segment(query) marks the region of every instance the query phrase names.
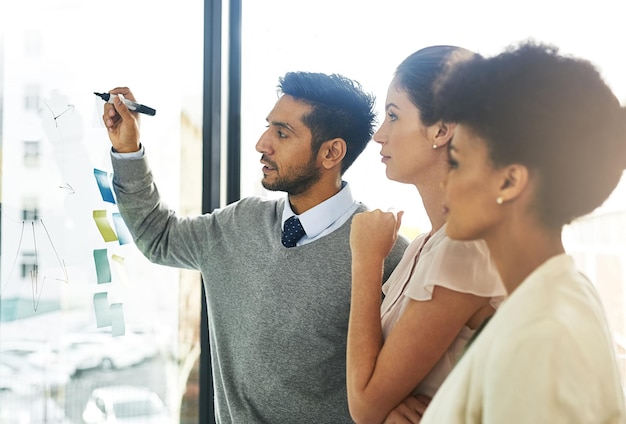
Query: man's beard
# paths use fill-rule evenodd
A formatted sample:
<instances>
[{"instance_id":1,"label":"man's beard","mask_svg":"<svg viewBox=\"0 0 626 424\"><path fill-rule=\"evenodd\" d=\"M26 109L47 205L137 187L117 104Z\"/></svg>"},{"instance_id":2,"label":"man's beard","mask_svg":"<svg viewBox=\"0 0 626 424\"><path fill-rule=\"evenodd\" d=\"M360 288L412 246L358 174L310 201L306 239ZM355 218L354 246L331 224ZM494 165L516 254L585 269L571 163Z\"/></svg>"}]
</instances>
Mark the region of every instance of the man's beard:
<instances>
[{"instance_id":1,"label":"man's beard","mask_svg":"<svg viewBox=\"0 0 626 424\"><path fill-rule=\"evenodd\" d=\"M287 193L290 195L297 195L303 193L315 184L321 178L321 174L319 168L315 166L315 157L312 157L310 161L304 166L298 169L296 175L289 175L285 177L279 177L272 183L262 180L262 184L265 189L272 191L282 191Z\"/></svg>"}]
</instances>

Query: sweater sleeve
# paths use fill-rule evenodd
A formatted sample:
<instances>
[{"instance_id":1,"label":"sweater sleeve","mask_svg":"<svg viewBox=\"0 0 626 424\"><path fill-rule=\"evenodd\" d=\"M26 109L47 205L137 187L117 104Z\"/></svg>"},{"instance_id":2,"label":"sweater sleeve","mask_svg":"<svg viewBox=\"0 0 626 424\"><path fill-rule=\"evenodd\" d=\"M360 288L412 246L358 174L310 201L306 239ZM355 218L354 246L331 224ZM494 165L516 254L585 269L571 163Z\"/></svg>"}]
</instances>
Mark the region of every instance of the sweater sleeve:
<instances>
[{"instance_id":1,"label":"sweater sleeve","mask_svg":"<svg viewBox=\"0 0 626 424\"><path fill-rule=\"evenodd\" d=\"M199 249L193 247L208 242L206 234L210 233L209 225L213 225L213 219L208 215L191 218L180 218L161 199L146 157L124 159L111 155L111 159L113 167L113 186L119 211L132 236L137 248L152 262L163 265L192 269L200 269L201 264L197 254Z\"/></svg>"}]
</instances>

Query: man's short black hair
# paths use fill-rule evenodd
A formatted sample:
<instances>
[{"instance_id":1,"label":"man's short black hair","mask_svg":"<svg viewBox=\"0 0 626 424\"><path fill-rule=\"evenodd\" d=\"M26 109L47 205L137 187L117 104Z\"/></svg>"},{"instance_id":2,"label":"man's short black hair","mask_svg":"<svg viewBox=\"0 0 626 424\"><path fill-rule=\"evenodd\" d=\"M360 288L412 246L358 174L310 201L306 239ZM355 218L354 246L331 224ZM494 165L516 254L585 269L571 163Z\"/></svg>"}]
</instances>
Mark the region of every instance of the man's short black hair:
<instances>
[{"instance_id":1,"label":"man's short black hair","mask_svg":"<svg viewBox=\"0 0 626 424\"><path fill-rule=\"evenodd\" d=\"M364 92L360 84L339 74L330 74L306 72L289 72L279 79L279 93L289 95L311 106L311 112L303 117L303 122L310 130L312 134L312 149L315 154L324 142L336 138L341 138L346 142L347 151L342 163L341 170L343 174L363 151L373 135L376 116L374 109L374 96Z\"/></svg>"}]
</instances>

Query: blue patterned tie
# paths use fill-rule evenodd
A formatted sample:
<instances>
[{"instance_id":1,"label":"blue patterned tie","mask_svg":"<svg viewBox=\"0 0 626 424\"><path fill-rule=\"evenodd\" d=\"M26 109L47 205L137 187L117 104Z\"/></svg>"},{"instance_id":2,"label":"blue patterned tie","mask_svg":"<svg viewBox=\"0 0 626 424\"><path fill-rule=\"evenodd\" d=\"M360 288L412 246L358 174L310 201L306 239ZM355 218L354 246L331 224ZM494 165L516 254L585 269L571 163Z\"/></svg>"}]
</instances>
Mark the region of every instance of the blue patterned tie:
<instances>
[{"instance_id":1,"label":"blue patterned tie","mask_svg":"<svg viewBox=\"0 0 626 424\"><path fill-rule=\"evenodd\" d=\"M284 228L282 236L282 242L284 246L289 248L296 246L296 243L306 234L298 218L294 215L285 221Z\"/></svg>"}]
</instances>

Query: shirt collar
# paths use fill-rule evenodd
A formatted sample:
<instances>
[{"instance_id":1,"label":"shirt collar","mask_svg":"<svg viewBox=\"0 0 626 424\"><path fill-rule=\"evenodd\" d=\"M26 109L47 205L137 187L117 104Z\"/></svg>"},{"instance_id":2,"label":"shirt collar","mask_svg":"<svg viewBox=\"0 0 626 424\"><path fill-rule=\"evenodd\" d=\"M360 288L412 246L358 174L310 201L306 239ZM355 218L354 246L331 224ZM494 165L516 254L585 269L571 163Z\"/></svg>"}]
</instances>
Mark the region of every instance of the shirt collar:
<instances>
[{"instance_id":1,"label":"shirt collar","mask_svg":"<svg viewBox=\"0 0 626 424\"><path fill-rule=\"evenodd\" d=\"M342 181L342 189L335 195L298 216L308 238L313 238L330 226L345 213L355 203L349 185L346 181ZM286 220L295 214L291 208L288 199L286 199L283 211L281 228L283 227Z\"/></svg>"}]
</instances>

